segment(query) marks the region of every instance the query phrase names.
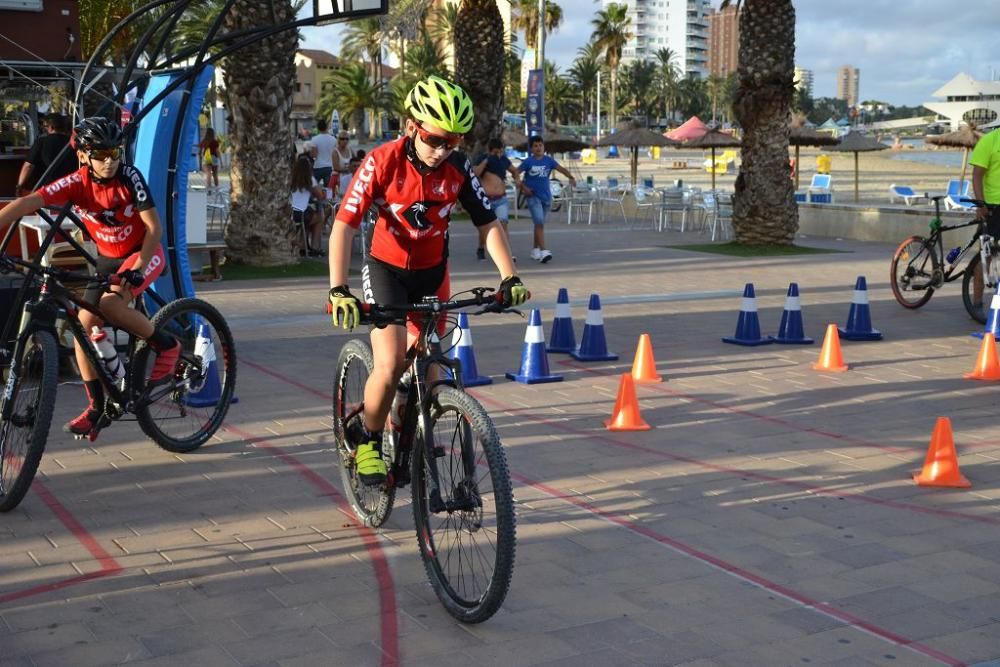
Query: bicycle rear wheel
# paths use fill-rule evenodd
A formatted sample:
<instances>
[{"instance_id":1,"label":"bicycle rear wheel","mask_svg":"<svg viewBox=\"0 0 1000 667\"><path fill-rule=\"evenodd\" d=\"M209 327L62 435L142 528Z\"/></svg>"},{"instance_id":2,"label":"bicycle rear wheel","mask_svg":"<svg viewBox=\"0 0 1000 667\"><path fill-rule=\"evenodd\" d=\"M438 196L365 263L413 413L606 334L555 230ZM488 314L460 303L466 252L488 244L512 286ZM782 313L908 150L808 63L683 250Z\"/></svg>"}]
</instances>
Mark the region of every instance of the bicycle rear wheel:
<instances>
[{"instance_id":1,"label":"bicycle rear wheel","mask_svg":"<svg viewBox=\"0 0 1000 667\"><path fill-rule=\"evenodd\" d=\"M354 512L363 524L373 527L381 526L392 512L395 496L395 488L390 479L378 486L367 486L360 481L357 475L353 448L349 446L346 437L346 425L350 419L363 414L364 392L366 382L374 366L372 353L367 344L359 340L350 340L342 347L337 361L333 392L333 426L340 462L340 471L345 493ZM391 461L386 461L387 467L391 470ZM383 446L383 456L389 454Z\"/></svg>"},{"instance_id":2,"label":"bicycle rear wheel","mask_svg":"<svg viewBox=\"0 0 1000 667\"><path fill-rule=\"evenodd\" d=\"M933 295L935 289L940 280L940 261L936 256L936 251L931 241L918 236L912 236L901 243L895 252L891 261L890 284L894 297L901 306L910 309L916 309L927 303Z\"/></svg>"},{"instance_id":3,"label":"bicycle rear wheel","mask_svg":"<svg viewBox=\"0 0 1000 667\"><path fill-rule=\"evenodd\" d=\"M164 450L181 453L192 451L206 442L222 424L234 394L236 375L236 355L233 337L223 316L210 304L195 298L185 298L170 302L156 313L151 320L154 326L171 334L181 343L181 354L174 376L167 383L151 388L148 397L139 401L134 413L142 430ZM146 341L140 341L130 370L132 387L144 387L157 355Z\"/></svg>"},{"instance_id":4,"label":"bicycle rear wheel","mask_svg":"<svg viewBox=\"0 0 1000 667\"><path fill-rule=\"evenodd\" d=\"M982 275L980 254L976 254L971 258L963 276L962 289L963 303L970 317L981 324L986 324L989 304L996 287L996 282L987 278L983 285L983 293L976 298L974 294L974 280L976 275Z\"/></svg>"},{"instance_id":5,"label":"bicycle rear wheel","mask_svg":"<svg viewBox=\"0 0 1000 667\"><path fill-rule=\"evenodd\" d=\"M413 510L418 542L429 579L436 594L449 614L464 623L478 623L489 619L503 603L510 585L515 554L515 518L510 478L502 445L489 416L476 400L455 388L441 387L431 401L429 429L437 455L432 463L426 460L424 438L428 435L422 432L412 463L412 488ZM449 507L447 511L431 512L429 485L429 464L437 465L442 499Z\"/></svg>"},{"instance_id":6,"label":"bicycle rear wheel","mask_svg":"<svg viewBox=\"0 0 1000 667\"><path fill-rule=\"evenodd\" d=\"M18 505L30 487L46 445L56 398L58 374L58 348L54 338L48 331L37 331L27 340L20 359L13 360L7 376L0 404L0 411L12 402L11 418L0 423L0 512L10 511Z\"/></svg>"}]
</instances>

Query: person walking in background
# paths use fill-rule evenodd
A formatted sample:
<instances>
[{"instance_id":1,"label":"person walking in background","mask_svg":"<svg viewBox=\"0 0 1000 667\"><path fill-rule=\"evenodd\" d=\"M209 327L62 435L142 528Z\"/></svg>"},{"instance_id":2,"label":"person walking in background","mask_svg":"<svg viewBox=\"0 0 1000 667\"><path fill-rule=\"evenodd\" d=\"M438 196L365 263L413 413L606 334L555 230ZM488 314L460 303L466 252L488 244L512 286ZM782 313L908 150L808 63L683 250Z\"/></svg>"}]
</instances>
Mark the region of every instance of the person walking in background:
<instances>
[{"instance_id":1,"label":"person walking in background","mask_svg":"<svg viewBox=\"0 0 1000 667\"><path fill-rule=\"evenodd\" d=\"M321 249L321 235L323 227L325 211L322 203L326 198L321 192L322 188L316 181L313 175L312 163L307 156L303 154L296 159L292 172L290 203L292 207L293 222L304 227L305 246L301 253L313 257L321 257L325 255Z\"/></svg>"},{"instance_id":2,"label":"person walking in background","mask_svg":"<svg viewBox=\"0 0 1000 667\"><path fill-rule=\"evenodd\" d=\"M346 193L346 189L357 166L351 164L353 157L349 145L349 135L347 131L342 130L338 133L336 146L333 152L332 160L335 179L331 179L331 184L335 180L337 184L338 197L342 197Z\"/></svg>"},{"instance_id":3,"label":"person walking in background","mask_svg":"<svg viewBox=\"0 0 1000 667\"><path fill-rule=\"evenodd\" d=\"M506 189L506 176L508 172L512 175L515 186L519 189L523 186L520 181L520 173L513 165L505 153L503 142L498 139L491 139L488 143L486 152L475 163L474 172L480 180L483 187L490 199L491 206L501 224L509 245L510 241L508 228L509 212ZM485 260L485 231L479 227L479 241L476 254L478 260Z\"/></svg>"},{"instance_id":4,"label":"person walking in background","mask_svg":"<svg viewBox=\"0 0 1000 667\"><path fill-rule=\"evenodd\" d=\"M316 150L313 162L313 175L317 182L325 186L329 182L333 167L332 156L335 146L335 139L328 133L328 121L320 117L317 121L317 133L311 141Z\"/></svg>"},{"instance_id":5,"label":"person walking in background","mask_svg":"<svg viewBox=\"0 0 1000 667\"><path fill-rule=\"evenodd\" d=\"M218 175L218 168L220 160L219 142L216 137L214 129L210 127L206 129L204 137L198 145L203 157L203 168L206 178L206 187L213 187L218 188L219 184Z\"/></svg>"},{"instance_id":6,"label":"person walking in background","mask_svg":"<svg viewBox=\"0 0 1000 667\"><path fill-rule=\"evenodd\" d=\"M576 186L576 180L568 170L560 165L555 159L545 153L543 137L535 135L530 138L530 154L519 166L519 170L524 173L522 190L526 193L526 205L532 217L534 246L531 252L531 258L541 263L548 263L552 258L552 253L545 247L544 228L545 220L550 209L552 198L549 181L552 170L566 175L571 188Z\"/></svg>"},{"instance_id":7,"label":"person walking in background","mask_svg":"<svg viewBox=\"0 0 1000 667\"><path fill-rule=\"evenodd\" d=\"M27 159L20 171L16 187L16 196L22 196L28 194L41 184L50 183L72 173L78 169L79 165L75 152L70 146L69 121L65 115L54 113L45 117L42 124L44 133L32 145Z\"/></svg>"},{"instance_id":8,"label":"person walking in background","mask_svg":"<svg viewBox=\"0 0 1000 667\"><path fill-rule=\"evenodd\" d=\"M969 162L973 167L972 176L973 198L992 206L1000 206L1000 127L982 136L977 143L970 155ZM1000 237L1000 208L987 208L980 206L975 213L978 220L987 220L987 233L995 238ZM981 267L977 266L973 279L973 304L983 308L983 298L984 284Z\"/></svg>"}]
</instances>

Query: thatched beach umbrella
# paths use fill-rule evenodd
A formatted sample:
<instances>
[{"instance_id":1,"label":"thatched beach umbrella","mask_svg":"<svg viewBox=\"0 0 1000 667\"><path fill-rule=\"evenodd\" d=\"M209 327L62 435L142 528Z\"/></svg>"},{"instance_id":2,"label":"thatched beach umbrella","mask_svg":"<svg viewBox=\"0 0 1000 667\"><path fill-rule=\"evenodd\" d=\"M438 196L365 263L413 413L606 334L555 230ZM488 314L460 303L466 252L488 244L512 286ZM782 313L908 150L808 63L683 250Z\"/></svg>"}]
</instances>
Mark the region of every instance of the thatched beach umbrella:
<instances>
[{"instance_id":1,"label":"thatched beach umbrella","mask_svg":"<svg viewBox=\"0 0 1000 667\"><path fill-rule=\"evenodd\" d=\"M854 131L852 131L841 138L840 142L830 148L831 151L842 152L854 152L855 193L855 203L859 200L858 152L885 150L888 146L872 138Z\"/></svg>"},{"instance_id":2,"label":"thatched beach umbrella","mask_svg":"<svg viewBox=\"0 0 1000 667\"><path fill-rule=\"evenodd\" d=\"M505 128L502 133L501 140L505 146L510 146L515 147L527 143L527 136L521 131L511 128Z\"/></svg>"},{"instance_id":3,"label":"thatched beach umbrella","mask_svg":"<svg viewBox=\"0 0 1000 667\"><path fill-rule=\"evenodd\" d=\"M818 131L813 128L797 125L792 125L789 129L789 144L795 147L795 186L797 191L799 184L799 176L801 169L799 158L801 146L830 146L838 144L838 140L828 133Z\"/></svg>"},{"instance_id":4,"label":"thatched beach umbrella","mask_svg":"<svg viewBox=\"0 0 1000 667\"><path fill-rule=\"evenodd\" d=\"M547 153L561 153L581 150L590 146L587 142L584 142L575 137L560 133L553 133L548 132L542 135ZM530 151L530 146L528 142L530 138L527 138L521 143L514 145L515 149L522 151Z\"/></svg>"},{"instance_id":5,"label":"thatched beach umbrella","mask_svg":"<svg viewBox=\"0 0 1000 667\"><path fill-rule=\"evenodd\" d=\"M964 123L959 130L940 135L929 136L925 137L925 143L948 147L963 148L962 166L960 183L964 181L967 167L967 163L969 151L975 146L983 134L974 127Z\"/></svg>"},{"instance_id":6,"label":"thatched beach umbrella","mask_svg":"<svg viewBox=\"0 0 1000 667\"><path fill-rule=\"evenodd\" d=\"M632 126L606 136L597 143L597 147L616 145L630 148L631 154L631 178L634 185L637 181L638 147L657 146L662 147L679 145L680 142L670 139L657 132L644 128Z\"/></svg>"},{"instance_id":7,"label":"thatched beach umbrella","mask_svg":"<svg viewBox=\"0 0 1000 667\"><path fill-rule=\"evenodd\" d=\"M741 147L741 142L731 135L714 129L709 131L697 138L684 143L684 147L689 148L711 148L711 160L712 190L716 189L715 152L716 148L726 148Z\"/></svg>"}]
</instances>

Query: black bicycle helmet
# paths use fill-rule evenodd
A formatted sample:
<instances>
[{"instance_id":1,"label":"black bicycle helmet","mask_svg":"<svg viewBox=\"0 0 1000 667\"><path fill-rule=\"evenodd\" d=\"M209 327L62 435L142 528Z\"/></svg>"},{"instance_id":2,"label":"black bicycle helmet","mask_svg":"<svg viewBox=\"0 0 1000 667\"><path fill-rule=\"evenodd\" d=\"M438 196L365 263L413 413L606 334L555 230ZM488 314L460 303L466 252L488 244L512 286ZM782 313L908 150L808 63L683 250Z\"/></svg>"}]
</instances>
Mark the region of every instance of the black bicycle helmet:
<instances>
[{"instance_id":1,"label":"black bicycle helmet","mask_svg":"<svg viewBox=\"0 0 1000 667\"><path fill-rule=\"evenodd\" d=\"M107 149L123 146L124 141L123 132L119 124L109 119L102 117L92 117L81 120L74 129L73 136L74 149L80 150Z\"/></svg>"}]
</instances>

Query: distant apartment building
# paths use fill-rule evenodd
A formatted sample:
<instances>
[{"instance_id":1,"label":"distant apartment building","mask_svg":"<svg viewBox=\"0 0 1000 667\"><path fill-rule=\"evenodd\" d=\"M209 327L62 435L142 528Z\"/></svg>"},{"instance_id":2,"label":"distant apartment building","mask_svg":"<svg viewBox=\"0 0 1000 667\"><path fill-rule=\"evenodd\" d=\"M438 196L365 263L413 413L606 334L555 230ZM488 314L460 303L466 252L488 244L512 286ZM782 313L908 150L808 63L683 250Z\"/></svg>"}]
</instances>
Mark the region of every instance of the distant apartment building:
<instances>
[{"instance_id":1,"label":"distant apartment building","mask_svg":"<svg viewBox=\"0 0 1000 667\"><path fill-rule=\"evenodd\" d=\"M813 74L811 70L800 67L795 67L794 72L794 85L797 91L802 91L803 89L810 98L813 96Z\"/></svg>"},{"instance_id":2,"label":"distant apartment building","mask_svg":"<svg viewBox=\"0 0 1000 667\"><path fill-rule=\"evenodd\" d=\"M739 16L735 6L730 6L721 11L713 12L709 15L708 64L709 74L713 76L726 77L737 70L738 64L739 42Z\"/></svg>"},{"instance_id":3,"label":"distant apartment building","mask_svg":"<svg viewBox=\"0 0 1000 667\"><path fill-rule=\"evenodd\" d=\"M859 102L859 84L860 70L850 65L846 65L839 68L837 72L836 99L845 100L850 108L854 106Z\"/></svg>"},{"instance_id":4,"label":"distant apartment building","mask_svg":"<svg viewBox=\"0 0 1000 667\"><path fill-rule=\"evenodd\" d=\"M638 60L655 61L657 50L668 48L677 55L676 64L682 75L697 78L706 78L708 74L708 42L709 30L708 19L712 5L711 0L626 0L615 3L625 5L631 22L630 31L633 35L623 49L622 58L623 64ZM603 7L610 4L615 0L602 0Z\"/></svg>"}]
</instances>

